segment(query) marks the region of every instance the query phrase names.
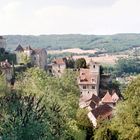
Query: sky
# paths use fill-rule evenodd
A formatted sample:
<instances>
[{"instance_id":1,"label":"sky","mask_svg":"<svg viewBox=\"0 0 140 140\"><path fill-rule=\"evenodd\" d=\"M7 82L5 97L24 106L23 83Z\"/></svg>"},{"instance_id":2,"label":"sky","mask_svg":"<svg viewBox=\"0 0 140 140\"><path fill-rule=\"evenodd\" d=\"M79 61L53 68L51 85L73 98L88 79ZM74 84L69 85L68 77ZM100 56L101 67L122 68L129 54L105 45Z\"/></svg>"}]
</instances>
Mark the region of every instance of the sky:
<instances>
[{"instance_id":1,"label":"sky","mask_svg":"<svg viewBox=\"0 0 140 140\"><path fill-rule=\"evenodd\" d=\"M0 35L16 34L29 35L52 34L90 34L103 35L107 34L126 33L140 33L140 0L0 0Z\"/></svg>"}]
</instances>

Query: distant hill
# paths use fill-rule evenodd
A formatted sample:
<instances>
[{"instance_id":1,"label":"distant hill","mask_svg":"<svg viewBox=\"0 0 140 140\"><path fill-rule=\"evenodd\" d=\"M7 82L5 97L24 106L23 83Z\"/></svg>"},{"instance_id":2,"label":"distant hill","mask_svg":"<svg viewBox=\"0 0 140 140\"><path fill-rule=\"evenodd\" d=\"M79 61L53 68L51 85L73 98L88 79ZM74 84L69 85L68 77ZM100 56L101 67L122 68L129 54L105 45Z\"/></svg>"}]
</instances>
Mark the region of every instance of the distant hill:
<instances>
[{"instance_id":1,"label":"distant hill","mask_svg":"<svg viewBox=\"0 0 140 140\"><path fill-rule=\"evenodd\" d=\"M36 47L43 48L47 48L53 50L58 50L70 48L92 49L96 49L95 48L106 50L108 52L117 52L129 49L130 48L132 48L132 46L139 46L140 44L140 34L125 34L107 35L86 35L74 34L71 34L67 35L44 35L36 36L28 35L30 36L24 35L9 35L3 36L6 38L7 42L7 48L11 50L14 50L17 46L19 44L26 46L30 44L33 48L38 48Z\"/></svg>"}]
</instances>

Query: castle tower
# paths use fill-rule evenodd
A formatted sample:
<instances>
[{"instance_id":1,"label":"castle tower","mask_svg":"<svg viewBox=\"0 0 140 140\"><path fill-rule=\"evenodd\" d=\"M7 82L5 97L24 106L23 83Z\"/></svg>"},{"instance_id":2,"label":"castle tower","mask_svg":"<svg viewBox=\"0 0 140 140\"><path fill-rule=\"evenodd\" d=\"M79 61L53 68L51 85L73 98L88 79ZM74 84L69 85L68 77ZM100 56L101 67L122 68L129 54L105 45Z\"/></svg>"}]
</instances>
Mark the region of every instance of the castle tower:
<instances>
[{"instance_id":1,"label":"castle tower","mask_svg":"<svg viewBox=\"0 0 140 140\"><path fill-rule=\"evenodd\" d=\"M96 76L96 83L95 88L96 86L97 96L99 94L99 90L100 78L100 67L99 63L95 62L91 59L89 63L89 68L91 72L94 76L95 78Z\"/></svg>"},{"instance_id":2,"label":"castle tower","mask_svg":"<svg viewBox=\"0 0 140 140\"><path fill-rule=\"evenodd\" d=\"M89 63L89 69L90 69L92 73L99 74L100 74L100 65L96 62L95 62L91 59Z\"/></svg>"}]
</instances>

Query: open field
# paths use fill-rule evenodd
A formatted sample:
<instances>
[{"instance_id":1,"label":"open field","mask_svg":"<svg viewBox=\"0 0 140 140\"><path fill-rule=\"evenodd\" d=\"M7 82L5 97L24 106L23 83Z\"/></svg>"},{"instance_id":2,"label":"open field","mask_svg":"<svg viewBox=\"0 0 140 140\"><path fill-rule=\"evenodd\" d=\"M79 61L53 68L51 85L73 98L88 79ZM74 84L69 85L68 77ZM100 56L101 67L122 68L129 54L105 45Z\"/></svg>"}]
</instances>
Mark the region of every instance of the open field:
<instances>
[{"instance_id":1,"label":"open field","mask_svg":"<svg viewBox=\"0 0 140 140\"><path fill-rule=\"evenodd\" d=\"M57 54L68 53L72 53L77 54L79 55L74 55L73 57L75 60L79 58L85 58L87 62L88 63L91 59L95 61L96 62L103 64L107 64L114 65L117 61L118 59L122 58L126 58L129 56L126 54L119 54L121 55L117 54L119 55L115 54L104 54L100 55L97 57L88 57L88 55L82 55L85 54L96 54L94 53L98 51L96 50L83 50L79 48L74 48L72 49L66 49L59 51L61 50L52 50L48 51L48 54Z\"/></svg>"},{"instance_id":2,"label":"open field","mask_svg":"<svg viewBox=\"0 0 140 140\"><path fill-rule=\"evenodd\" d=\"M81 58L85 58L85 59L88 64L91 59L92 59L92 60L101 64L105 64L114 65L117 61L118 59L123 58L128 58L128 55L102 55L98 57L88 57L87 55L75 56L77 55L73 56L73 57L75 60Z\"/></svg>"},{"instance_id":3,"label":"open field","mask_svg":"<svg viewBox=\"0 0 140 140\"><path fill-rule=\"evenodd\" d=\"M50 50L49 49L48 54L55 54L68 53L73 53L82 54L86 53L93 54L98 51L94 50L83 50L79 48L73 48L71 49L57 50Z\"/></svg>"}]
</instances>

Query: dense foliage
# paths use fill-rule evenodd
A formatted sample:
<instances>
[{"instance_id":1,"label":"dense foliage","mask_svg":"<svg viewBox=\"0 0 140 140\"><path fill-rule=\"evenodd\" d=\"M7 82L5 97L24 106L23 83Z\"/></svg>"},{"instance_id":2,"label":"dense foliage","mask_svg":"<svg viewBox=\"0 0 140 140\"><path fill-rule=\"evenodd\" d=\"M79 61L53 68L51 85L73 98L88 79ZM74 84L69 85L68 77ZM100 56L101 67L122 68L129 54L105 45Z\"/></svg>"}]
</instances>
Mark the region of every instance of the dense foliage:
<instances>
[{"instance_id":1,"label":"dense foliage","mask_svg":"<svg viewBox=\"0 0 140 140\"><path fill-rule=\"evenodd\" d=\"M0 61L5 61L7 59L11 64L12 62L16 63L16 55L8 52L4 52L6 51L2 48L0 48Z\"/></svg>"},{"instance_id":2,"label":"dense foliage","mask_svg":"<svg viewBox=\"0 0 140 140\"><path fill-rule=\"evenodd\" d=\"M29 44L34 47L38 47L52 49L59 49L74 48L89 49L93 49L97 48L103 50L105 50L109 52L116 52L125 50L130 48L134 45L140 45L140 34L124 34L108 35L82 35L76 34L78 35L49 35L31 36L13 35L4 36L7 40L7 48L12 49L14 50L17 46L19 43L26 46L26 45L30 45Z\"/></svg>"},{"instance_id":3,"label":"dense foliage","mask_svg":"<svg viewBox=\"0 0 140 140\"><path fill-rule=\"evenodd\" d=\"M101 126L97 129L96 130L94 136L93 136L95 140L139 140L140 138L140 101L140 77L137 78L137 79L130 84L127 88L124 93L124 101L121 101L117 106L115 111L114 112L114 118L110 121L101 124Z\"/></svg>"},{"instance_id":4,"label":"dense foliage","mask_svg":"<svg viewBox=\"0 0 140 140\"><path fill-rule=\"evenodd\" d=\"M84 58L80 58L76 60L75 63L75 67L78 69L82 68L86 68L87 67L86 60Z\"/></svg>"},{"instance_id":5,"label":"dense foliage","mask_svg":"<svg viewBox=\"0 0 140 140\"><path fill-rule=\"evenodd\" d=\"M133 58L130 58L126 59L122 59L118 60L118 61L116 65L116 74L119 76L125 74L132 74L136 73L136 74L140 73L140 59Z\"/></svg>"},{"instance_id":6,"label":"dense foliage","mask_svg":"<svg viewBox=\"0 0 140 140\"><path fill-rule=\"evenodd\" d=\"M3 139L10 140L41 140L46 139L53 140L57 139L68 140L66 139L84 140L86 135L84 131L78 127L76 120L76 114L78 106L78 101L79 91L76 84L76 78L74 73L70 71L66 72L63 77L56 79L58 78L48 76L45 72L37 68L32 68L23 73L20 74L15 85L15 89L11 91L7 91L4 87L3 82L0 83L0 91L2 96L0 98L0 112L1 116L0 129L0 134Z\"/></svg>"}]
</instances>

